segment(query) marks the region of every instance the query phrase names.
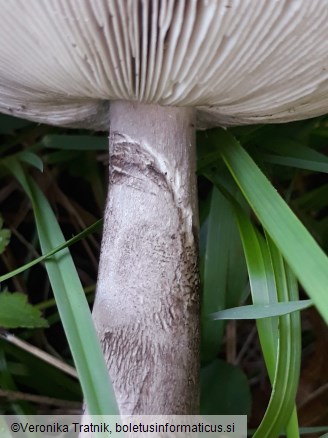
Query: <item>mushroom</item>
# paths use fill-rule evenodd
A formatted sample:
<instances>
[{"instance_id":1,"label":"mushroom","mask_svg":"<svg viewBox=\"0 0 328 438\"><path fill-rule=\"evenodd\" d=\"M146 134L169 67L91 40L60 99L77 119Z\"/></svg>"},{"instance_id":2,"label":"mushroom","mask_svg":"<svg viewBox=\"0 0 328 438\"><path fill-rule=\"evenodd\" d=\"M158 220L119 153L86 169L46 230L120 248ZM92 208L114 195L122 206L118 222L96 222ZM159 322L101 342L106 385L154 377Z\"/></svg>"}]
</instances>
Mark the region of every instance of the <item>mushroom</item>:
<instances>
[{"instance_id":1,"label":"mushroom","mask_svg":"<svg viewBox=\"0 0 328 438\"><path fill-rule=\"evenodd\" d=\"M94 0L0 0L0 111L48 124L110 131L110 177L96 298L93 314L121 412L125 414L191 414L197 412L199 400L199 287L197 261L197 240L198 228L196 190L194 133L196 128L257 123L285 122L324 114L328 107L328 4L320 0Z\"/></svg>"}]
</instances>

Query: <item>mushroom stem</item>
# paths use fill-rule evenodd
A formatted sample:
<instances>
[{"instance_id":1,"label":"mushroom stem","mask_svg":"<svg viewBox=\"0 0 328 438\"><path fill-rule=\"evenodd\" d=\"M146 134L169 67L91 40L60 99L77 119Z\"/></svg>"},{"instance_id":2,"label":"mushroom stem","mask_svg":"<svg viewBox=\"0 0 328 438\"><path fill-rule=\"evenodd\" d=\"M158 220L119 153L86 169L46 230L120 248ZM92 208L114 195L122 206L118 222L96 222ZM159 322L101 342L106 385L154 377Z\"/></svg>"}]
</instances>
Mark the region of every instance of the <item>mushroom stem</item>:
<instances>
[{"instance_id":1,"label":"mushroom stem","mask_svg":"<svg viewBox=\"0 0 328 438\"><path fill-rule=\"evenodd\" d=\"M93 312L95 324L102 344L121 414L197 414L199 407L199 285L197 243L198 233L194 123L194 110L184 108L172 108L125 102L113 102L110 111L110 177L96 299Z\"/></svg>"}]
</instances>

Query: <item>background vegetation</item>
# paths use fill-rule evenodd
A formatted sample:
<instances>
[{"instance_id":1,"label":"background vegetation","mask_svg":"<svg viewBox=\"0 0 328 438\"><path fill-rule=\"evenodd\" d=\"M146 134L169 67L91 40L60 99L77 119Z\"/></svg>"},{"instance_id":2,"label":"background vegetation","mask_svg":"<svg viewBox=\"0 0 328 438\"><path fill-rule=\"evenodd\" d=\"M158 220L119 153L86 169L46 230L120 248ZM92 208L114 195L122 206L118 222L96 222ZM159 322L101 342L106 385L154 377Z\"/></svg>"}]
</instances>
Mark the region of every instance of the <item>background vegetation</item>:
<instances>
[{"instance_id":1,"label":"background vegetation","mask_svg":"<svg viewBox=\"0 0 328 438\"><path fill-rule=\"evenodd\" d=\"M207 414L248 414L250 429L258 428L255 437L274 437L284 430L289 437L297 437L300 433L315 437L328 431L328 381L326 367L328 356L328 293L327 260L318 245L326 252L328 231L327 202L328 197L327 172L328 117L284 125L256 126L200 133L197 139L200 219L201 223L200 242L202 293L202 375L201 411ZM82 286L90 306L94 298L101 233L101 220L106 199L108 158L106 134L92 134L81 131L65 131L1 115L0 120L0 325L3 329L0 341L0 413L41 413L56 412L75 413L81 408L82 392L73 367L72 352L84 392L95 408L105 404L115 411L115 401L109 391L99 394L92 394L92 363L84 367L90 354L98 371L97 351L90 353L92 338L86 318L74 311L76 291ZM74 266L67 250L56 253L11 278L7 274L34 261L64 243L58 224L69 243ZM63 326L74 335L67 344Z\"/></svg>"}]
</instances>

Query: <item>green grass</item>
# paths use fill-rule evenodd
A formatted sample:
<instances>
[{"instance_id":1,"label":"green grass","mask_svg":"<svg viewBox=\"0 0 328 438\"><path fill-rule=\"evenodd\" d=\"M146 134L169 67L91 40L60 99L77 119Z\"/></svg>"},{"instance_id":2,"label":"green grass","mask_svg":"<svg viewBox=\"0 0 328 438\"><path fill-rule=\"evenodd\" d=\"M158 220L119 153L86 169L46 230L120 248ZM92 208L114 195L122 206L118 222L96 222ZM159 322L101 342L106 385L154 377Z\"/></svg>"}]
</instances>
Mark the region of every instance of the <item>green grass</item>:
<instances>
[{"instance_id":1,"label":"green grass","mask_svg":"<svg viewBox=\"0 0 328 438\"><path fill-rule=\"evenodd\" d=\"M201 412L215 414L251 414L251 404L256 405L255 392L260 370L247 371L247 345L252 345L249 330L252 319L258 333L260 350L266 367L271 394L254 434L256 438L285 436L295 438L308 431L298 426L298 416L295 400L302 368L301 351L302 328L300 314L313 305L327 324L328 320L328 264L326 255L328 230L326 216L327 192L323 177L327 170L328 161L324 153L328 136L328 126L325 118L278 126L259 126L201 132L197 139L201 229L200 236L200 260L202 291L201 396ZM0 212L5 220L0 222L1 291L25 293L35 305L25 311L36 318L34 329L17 322L17 335L27 340L36 340L55 355L60 351L61 360L75 364L84 396L92 414L117 414L116 403L92 322L85 291L95 289L100 224L106 191L105 164L106 136L90 136L81 131L72 133L0 116L0 132L3 144L0 148L0 173L3 201ZM81 390L78 383L58 370L0 339L0 381L3 388L14 391L24 388L29 391L74 402L81 401ZM0 405L1 413L36 413L38 407L28 402L7 400ZM38 317L42 308L49 329ZM306 342L315 343L315 333ZM324 433L328 425L318 424ZM63 335L61 326L65 330L68 345ZM231 340L228 334L234 332L236 337ZM54 308L52 291L57 304Z\"/></svg>"}]
</instances>

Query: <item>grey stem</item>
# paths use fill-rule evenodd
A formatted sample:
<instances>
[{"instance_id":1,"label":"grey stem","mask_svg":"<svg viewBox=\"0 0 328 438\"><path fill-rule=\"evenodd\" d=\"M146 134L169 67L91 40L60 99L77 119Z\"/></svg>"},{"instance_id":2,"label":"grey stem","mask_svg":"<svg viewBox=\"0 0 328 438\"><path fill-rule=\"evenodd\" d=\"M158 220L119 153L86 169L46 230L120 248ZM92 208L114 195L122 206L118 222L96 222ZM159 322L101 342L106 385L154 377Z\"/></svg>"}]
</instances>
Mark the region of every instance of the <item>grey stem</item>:
<instances>
[{"instance_id":1,"label":"grey stem","mask_svg":"<svg viewBox=\"0 0 328 438\"><path fill-rule=\"evenodd\" d=\"M96 299L93 314L97 330L102 344L121 414L197 414L199 407L199 286L197 246L198 230L196 184L194 122L194 110L184 108L172 108L124 102L113 102L110 108L110 182L106 211Z\"/></svg>"}]
</instances>

